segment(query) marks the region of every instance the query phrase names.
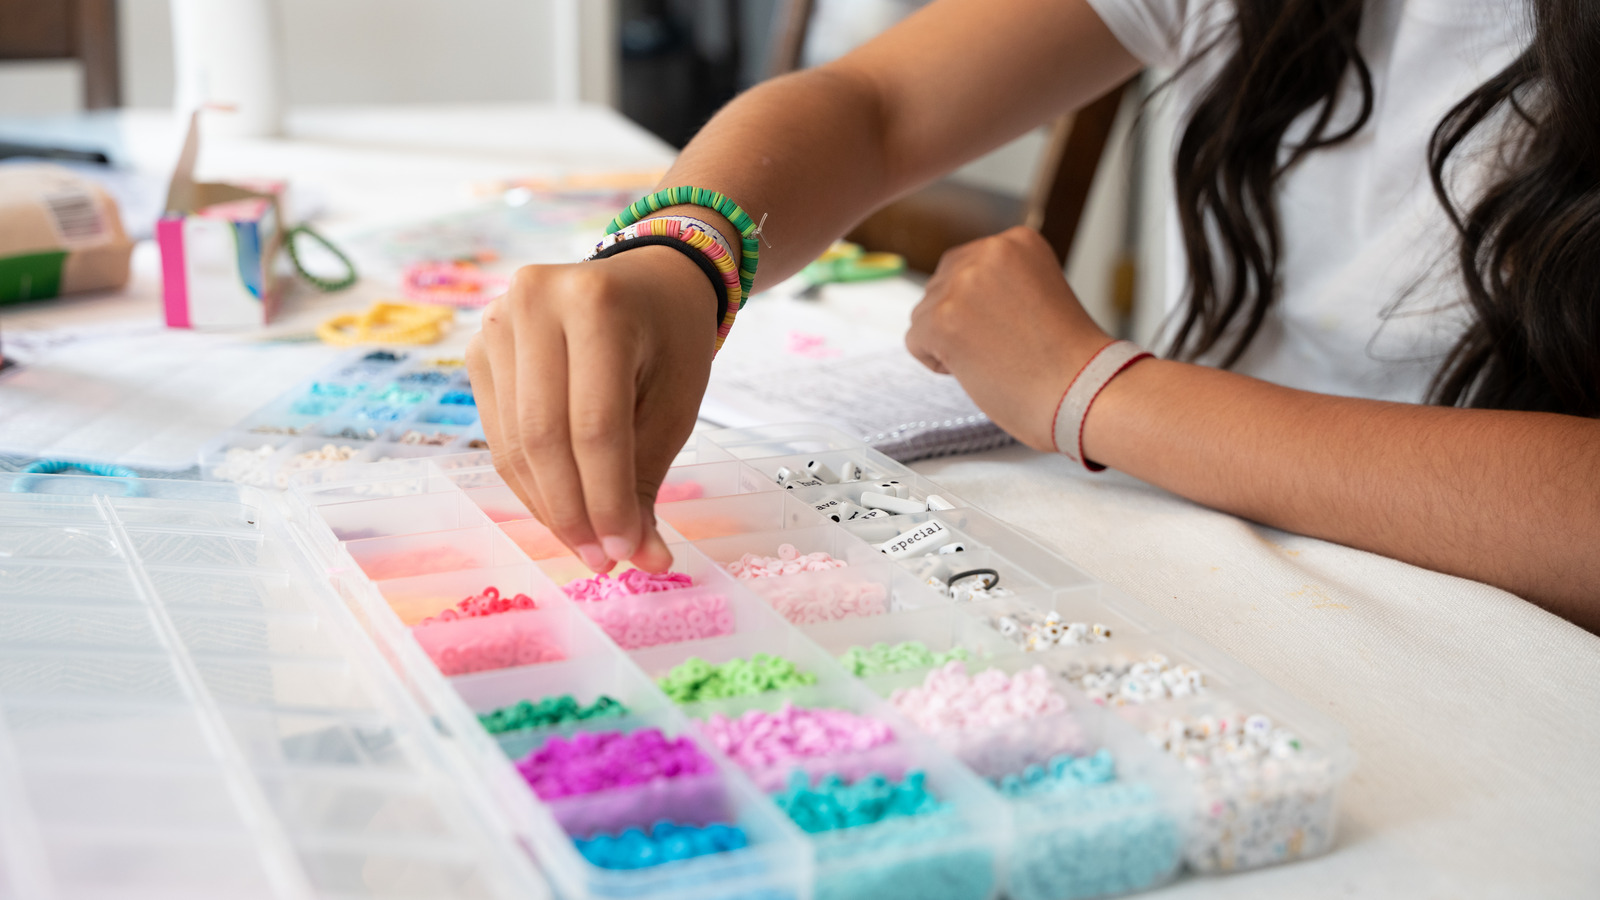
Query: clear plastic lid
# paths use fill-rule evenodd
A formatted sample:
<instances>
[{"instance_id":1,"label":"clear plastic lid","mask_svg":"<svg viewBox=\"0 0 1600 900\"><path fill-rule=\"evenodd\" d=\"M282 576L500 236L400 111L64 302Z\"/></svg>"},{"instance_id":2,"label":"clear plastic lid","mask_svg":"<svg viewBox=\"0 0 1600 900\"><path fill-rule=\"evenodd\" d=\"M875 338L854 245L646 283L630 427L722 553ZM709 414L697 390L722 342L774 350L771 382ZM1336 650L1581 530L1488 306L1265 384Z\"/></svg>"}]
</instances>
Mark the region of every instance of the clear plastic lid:
<instances>
[{"instance_id":1,"label":"clear plastic lid","mask_svg":"<svg viewBox=\"0 0 1600 900\"><path fill-rule=\"evenodd\" d=\"M0 898L148 897L153 898L550 897L550 890L533 864L498 827L477 779L468 777L324 580L311 574L271 504L255 490L229 485L66 476L0 475Z\"/></svg>"}]
</instances>

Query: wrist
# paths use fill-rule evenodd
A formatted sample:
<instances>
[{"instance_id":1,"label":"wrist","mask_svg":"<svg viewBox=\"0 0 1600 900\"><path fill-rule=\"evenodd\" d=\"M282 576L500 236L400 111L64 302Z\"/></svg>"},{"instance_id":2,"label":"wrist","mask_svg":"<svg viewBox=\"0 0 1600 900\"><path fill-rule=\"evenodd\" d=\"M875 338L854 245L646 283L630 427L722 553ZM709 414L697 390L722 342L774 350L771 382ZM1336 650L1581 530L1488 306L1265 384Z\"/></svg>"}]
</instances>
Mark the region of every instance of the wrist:
<instances>
[{"instance_id":1,"label":"wrist","mask_svg":"<svg viewBox=\"0 0 1600 900\"><path fill-rule=\"evenodd\" d=\"M1055 450L1082 465L1090 471L1098 471L1106 467L1104 463L1090 454L1086 440L1086 431L1090 414L1107 389L1129 368L1142 361L1151 358L1150 354L1137 345L1125 340L1109 340L1087 357L1063 393L1054 413L1051 430Z\"/></svg>"},{"instance_id":2,"label":"wrist","mask_svg":"<svg viewBox=\"0 0 1600 900\"><path fill-rule=\"evenodd\" d=\"M672 314L694 322L701 328L709 321L711 333L715 334L719 304L717 295L711 292L704 273L683 254L669 247L648 245L635 247L594 263L615 267L637 283L649 283L656 290L639 292L639 296L651 298L647 301L658 307L664 303L671 308Z\"/></svg>"},{"instance_id":3,"label":"wrist","mask_svg":"<svg viewBox=\"0 0 1600 900\"><path fill-rule=\"evenodd\" d=\"M1165 369L1175 364L1167 360L1151 357L1132 364L1106 385L1088 411L1083 423L1082 444L1085 458L1101 465L1121 469L1127 469L1127 446L1137 428L1141 400L1156 389L1155 384L1166 374Z\"/></svg>"}]
</instances>

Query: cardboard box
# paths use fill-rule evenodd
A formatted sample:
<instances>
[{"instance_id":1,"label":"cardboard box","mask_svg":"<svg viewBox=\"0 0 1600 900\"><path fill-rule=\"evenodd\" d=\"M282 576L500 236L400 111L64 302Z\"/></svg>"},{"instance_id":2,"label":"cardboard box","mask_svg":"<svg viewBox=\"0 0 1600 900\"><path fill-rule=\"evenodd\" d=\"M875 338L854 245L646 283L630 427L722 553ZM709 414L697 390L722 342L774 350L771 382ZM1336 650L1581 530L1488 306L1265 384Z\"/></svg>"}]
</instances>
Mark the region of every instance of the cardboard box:
<instances>
[{"instance_id":1,"label":"cardboard box","mask_svg":"<svg viewBox=\"0 0 1600 900\"><path fill-rule=\"evenodd\" d=\"M124 286L128 279L132 242L126 237L116 203L101 185L66 168L49 164L0 166L0 304L45 299L67 293Z\"/></svg>"},{"instance_id":2,"label":"cardboard box","mask_svg":"<svg viewBox=\"0 0 1600 900\"><path fill-rule=\"evenodd\" d=\"M282 240L282 183L238 184L195 182L193 173L198 152L198 110L190 122L187 137L169 188L166 210L155 229L161 257L165 319L169 327L208 329L259 326L268 323L277 312L280 289L274 265Z\"/></svg>"}]
</instances>

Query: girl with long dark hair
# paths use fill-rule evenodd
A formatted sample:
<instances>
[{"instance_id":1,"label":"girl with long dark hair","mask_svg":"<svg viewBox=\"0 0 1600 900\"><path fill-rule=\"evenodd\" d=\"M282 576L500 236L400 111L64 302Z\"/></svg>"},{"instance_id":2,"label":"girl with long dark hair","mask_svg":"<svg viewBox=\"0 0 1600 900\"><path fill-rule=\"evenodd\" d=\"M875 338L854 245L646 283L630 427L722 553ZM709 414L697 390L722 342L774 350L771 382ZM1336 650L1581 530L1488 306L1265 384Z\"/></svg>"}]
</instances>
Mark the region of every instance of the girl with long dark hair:
<instances>
[{"instance_id":1,"label":"girl with long dark hair","mask_svg":"<svg viewBox=\"0 0 1600 900\"><path fill-rule=\"evenodd\" d=\"M946 253L914 315L907 346L933 370L952 373L990 416L1028 446L1119 469L1219 510L1503 587L1593 630L1600 630L1600 48L1600 3L1563 0L939 0L846 58L755 87L718 114L683 152L663 183L706 188L765 218L757 286L788 277L873 209L1124 81L1144 64L1169 67L1181 121L1174 157L1172 307L1158 359L1115 344L1085 315L1042 238L1018 228ZM584 265L527 267L488 312L468 358L498 468L526 503L595 569L626 559L652 570L670 562L650 515L656 487L692 428L711 362L721 299L690 254L646 242ZM708 221L736 255L752 251L726 213L693 202L649 214Z\"/></svg>"}]
</instances>

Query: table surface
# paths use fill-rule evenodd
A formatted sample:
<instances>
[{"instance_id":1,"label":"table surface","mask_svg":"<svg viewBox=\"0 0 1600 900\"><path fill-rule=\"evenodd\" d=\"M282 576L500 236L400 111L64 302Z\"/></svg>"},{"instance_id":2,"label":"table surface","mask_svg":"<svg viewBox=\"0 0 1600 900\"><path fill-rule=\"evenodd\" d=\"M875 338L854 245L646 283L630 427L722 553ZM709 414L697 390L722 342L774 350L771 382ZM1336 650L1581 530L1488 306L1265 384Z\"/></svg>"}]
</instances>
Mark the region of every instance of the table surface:
<instances>
[{"instance_id":1,"label":"table surface","mask_svg":"<svg viewBox=\"0 0 1600 900\"><path fill-rule=\"evenodd\" d=\"M1210 879L1188 879L1156 893L1168 897L1600 897L1600 639L1503 591L1340 546L1277 531L1217 513L1115 472L1090 476L1060 458L1015 448L917 464L913 467L1001 518L1037 534L1067 557L1339 720L1349 729L1359 764L1342 796L1339 845L1326 857L1277 868ZM605 108L498 105L319 109L292 112L285 139L213 141L201 148L201 177L284 176L320 200L319 222L329 233L459 207L472 180L663 166L672 151ZM135 253L134 280L125 291L8 308L0 317L5 332L153 322L159 318L159 274L153 248L144 243ZM181 136L170 114L126 111L113 117L133 164L165 177ZM900 327L914 290L853 284L828 288L822 301L843 311L871 305L871 327ZM294 295L267 334L302 332L333 311L364 307L382 289L363 285L337 296ZM458 349L476 327L469 314L443 346ZM219 431L250 409L218 408ZM310 355L303 377L338 351ZM263 385L267 398L292 384Z\"/></svg>"}]
</instances>

